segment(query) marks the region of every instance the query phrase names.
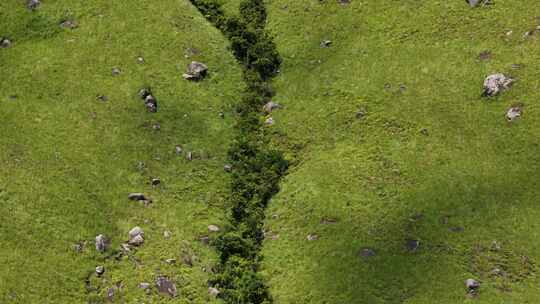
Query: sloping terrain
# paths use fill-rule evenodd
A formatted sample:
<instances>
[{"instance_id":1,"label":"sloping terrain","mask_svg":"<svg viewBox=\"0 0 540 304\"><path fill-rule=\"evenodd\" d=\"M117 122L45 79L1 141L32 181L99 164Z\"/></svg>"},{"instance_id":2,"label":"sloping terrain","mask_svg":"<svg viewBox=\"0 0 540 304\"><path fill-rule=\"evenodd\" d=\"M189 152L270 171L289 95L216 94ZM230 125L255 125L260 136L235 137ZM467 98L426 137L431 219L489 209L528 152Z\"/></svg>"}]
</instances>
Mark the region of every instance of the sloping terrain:
<instances>
[{"instance_id":1,"label":"sloping terrain","mask_svg":"<svg viewBox=\"0 0 540 304\"><path fill-rule=\"evenodd\" d=\"M540 78L538 72L540 36L534 29L540 25L540 7L536 1L492 1L493 5L471 9L465 1L340 1L276 0L269 3L269 26L284 62L275 84L277 95L273 100L284 107L272 114L279 143L296 162L268 209L263 270L276 303L538 303L540 299L537 265L540 260L539 223L539 118ZM517 78L515 85L497 98L481 98L483 78L498 71ZM509 107L519 103L524 105L522 118L509 124L504 117ZM464 282L468 277L481 281L477 297L468 297ZM321 47L322 40L332 40L329 47Z\"/></svg>"},{"instance_id":2,"label":"sloping terrain","mask_svg":"<svg viewBox=\"0 0 540 304\"><path fill-rule=\"evenodd\" d=\"M0 49L0 169L0 266L0 303L256 303L349 303L490 303L540 303L539 187L540 83L540 6L533 0L493 0L472 9L465 1L379 0L266 0L267 16L258 0L243 1L258 13L234 19L242 7L239 0L223 1L223 12L214 0L44 1L32 12L21 0L0 1L0 37L10 38L12 46ZM481 97L484 77L501 72L516 79L514 85L495 98ZM182 76L192 59L208 64L210 74L201 82L186 81ZM254 77L257 63L264 66L273 55L283 58L278 75ZM158 101L158 113L149 113L137 92L149 86ZM144 230L144 244L121 250L130 230L137 226ZM259 103L270 97L281 106L262 118ZM98 253L93 242L100 233L112 241L108 250ZM524 111L520 118L509 123L504 114L515 105ZM128 200L128 193L141 192L152 199L152 204ZM174 283L176 289L159 293L158 277ZM290 167L277 188L283 164L279 151L285 152ZM466 279L478 280L480 287L471 292L464 285ZM219 287L221 300L213 300L208 286ZM259 244L264 211L266 207L265 241ZM217 15L200 13L192 3ZM210 232L208 226L217 225L222 232ZM95 266L104 266L105 273L98 275ZM217 239L214 250L207 242ZM253 53L269 56L255 59Z\"/></svg>"},{"instance_id":3,"label":"sloping terrain","mask_svg":"<svg viewBox=\"0 0 540 304\"><path fill-rule=\"evenodd\" d=\"M45 1L34 11L27 10L23 0L0 1L0 36L6 36L13 42L10 48L0 49L0 117L3 123L0 133L0 211L3 216L0 226L1 245L0 250L0 303L102 303L112 292L114 301L128 303L209 303L207 279L215 258L215 252L198 239L209 234L207 225L221 225L228 180L224 167L231 126L231 107L242 88L239 66L227 49L226 41L217 30L210 26L188 1L165 0L161 1ZM190 60L203 61L211 68L207 79L197 83L181 79ZM145 244L122 256L119 246L128 240L128 231L138 225L144 230ZM151 87L158 101L158 113L149 113L137 94L142 87ZM174 299L156 290L155 281L160 274L176 282L178 296ZM113 243L103 255L94 249L94 237L104 233ZM154 201L148 206L127 199L130 192L143 192ZM65 20L74 20L79 26L73 29L59 26ZM94 272L95 266L105 266L105 272L100 278ZM148 294L138 286L143 282L152 284ZM152 178L159 178L162 184L151 186ZM84 245L81 253L73 249L76 244ZM118 75L111 74L114 67L121 71ZM177 263L167 264L166 259L175 259ZM177 153L176 146L182 146L183 153ZM165 231L170 231L170 238L163 237ZM186 158L193 151L191 161Z\"/></svg>"}]
</instances>

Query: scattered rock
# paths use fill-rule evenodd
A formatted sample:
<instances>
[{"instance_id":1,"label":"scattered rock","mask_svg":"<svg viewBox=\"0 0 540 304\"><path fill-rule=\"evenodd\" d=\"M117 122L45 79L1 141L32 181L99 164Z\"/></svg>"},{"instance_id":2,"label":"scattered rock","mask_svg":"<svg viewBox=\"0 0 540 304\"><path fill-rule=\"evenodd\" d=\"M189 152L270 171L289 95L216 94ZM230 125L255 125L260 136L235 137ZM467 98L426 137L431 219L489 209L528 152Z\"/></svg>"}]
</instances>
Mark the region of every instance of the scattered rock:
<instances>
[{"instance_id":1,"label":"scattered rock","mask_svg":"<svg viewBox=\"0 0 540 304\"><path fill-rule=\"evenodd\" d=\"M147 282L143 282L139 283L138 287L144 290L149 289L151 288L151 284Z\"/></svg>"},{"instance_id":2,"label":"scattered rock","mask_svg":"<svg viewBox=\"0 0 540 304\"><path fill-rule=\"evenodd\" d=\"M129 244L124 243L120 245L120 250L121 248L122 252L126 253L131 252L131 248L130 248Z\"/></svg>"},{"instance_id":3,"label":"scattered rock","mask_svg":"<svg viewBox=\"0 0 540 304\"><path fill-rule=\"evenodd\" d=\"M512 63L511 68L515 70L522 69L523 67L523 65L521 64L513 64Z\"/></svg>"},{"instance_id":4,"label":"scattered rock","mask_svg":"<svg viewBox=\"0 0 540 304\"><path fill-rule=\"evenodd\" d=\"M209 225L208 227L208 231L212 233L219 232L220 230L220 228L218 226L214 225Z\"/></svg>"},{"instance_id":5,"label":"scattered rock","mask_svg":"<svg viewBox=\"0 0 540 304\"><path fill-rule=\"evenodd\" d=\"M270 117L266 119L265 122L266 125L273 125L275 122L273 118L271 117Z\"/></svg>"},{"instance_id":6,"label":"scattered rock","mask_svg":"<svg viewBox=\"0 0 540 304\"><path fill-rule=\"evenodd\" d=\"M183 77L188 80L192 80L196 81L201 80L206 76L208 69L208 68L205 64L195 61L194 61L189 64L187 73L183 74Z\"/></svg>"},{"instance_id":7,"label":"scattered rock","mask_svg":"<svg viewBox=\"0 0 540 304\"><path fill-rule=\"evenodd\" d=\"M492 54L491 51L487 50L484 51L483 51L478 55L478 59L484 61L490 60L492 58Z\"/></svg>"},{"instance_id":8,"label":"scattered rock","mask_svg":"<svg viewBox=\"0 0 540 304\"><path fill-rule=\"evenodd\" d=\"M231 172L232 170L232 165L228 164L224 165L224 168L225 172Z\"/></svg>"},{"instance_id":9,"label":"scattered rock","mask_svg":"<svg viewBox=\"0 0 540 304\"><path fill-rule=\"evenodd\" d=\"M504 272L499 268L495 268L493 269L492 269L490 273L492 277L493 276L500 276L504 275Z\"/></svg>"},{"instance_id":10,"label":"scattered rock","mask_svg":"<svg viewBox=\"0 0 540 304\"><path fill-rule=\"evenodd\" d=\"M131 193L129 194L128 195L128 199L134 201L140 201L151 200L147 198L144 193Z\"/></svg>"},{"instance_id":11,"label":"scattered rock","mask_svg":"<svg viewBox=\"0 0 540 304\"><path fill-rule=\"evenodd\" d=\"M138 56L136 60L138 64L143 64L145 63L145 59L141 56Z\"/></svg>"},{"instance_id":12,"label":"scattered rock","mask_svg":"<svg viewBox=\"0 0 540 304\"><path fill-rule=\"evenodd\" d=\"M95 238L95 247L98 252L105 252L108 248L110 244L109 240L104 236L105 235L100 234Z\"/></svg>"},{"instance_id":13,"label":"scattered rock","mask_svg":"<svg viewBox=\"0 0 540 304\"><path fill-rule=\"evenodd\" d=\"M175 153L179 155L180 154L182 154L183 150L181 146L177 145L176 147L175 145Z\"/></svg>"},{"instance_id":14,"label":"scattered rock","mask_svg":"<svg viewBox=\"0 0 540 304\"><path fill-rule=\"evenodd\" d=\"M429 130L427 128L424 128L420 129L420 134L424 135L425 136L429 136Z\"/></svg>"},{"instance_id":15,"label":"scattered rock","mask_svg":"<svg viewBox=\"0 0 540 304\"><path fill-rule=\"evenodd\" d=\"M150 89L148 88L144 88L140 90L138 94L140 98L144 100L148 96L152 94Z\"/></svg>"},{"instance_id":16,"label":"scattered rock","mask_svg":"<svg viewBox=\"0 0 540 304\"><path fill-rule=\"evenodd\" d=\"M144 233L142 229L140 227L136 226L129 231L129 238L128 243L129 245L138 246L142 245L144 242Z\"/></svg>"},{"instance_id":17,"label":"scattered rock","mask_svg":"<svg viewBox=\"0 0 540 304\"><path fill-rule=\"evenodd\" d=\"M419 240L411 239L407 239L405 242L405 246L407 250L413 252L419 249L420 241Z\"/></svg>"},{"instance_id":18,"label":"scattered rock","mask_svg":"<svg viewBox=\"0 0 540 304\"><path fill-rule=\"evenodd\" d=\"M507 111L506 116L507 121L511 122L521 117L522 113L522 108L519 106L516 106L512 107Z\"/></svg>"},{"instance_id":19,"label":"scattered rock","mask_svg":"<svg viewBox=\"0 0 540 304\"><path fill-rule=\"evenodd\" d=\"M270 113L274 110L282 108L281 107L281 105L272 101L268 101L263 107L263 110L267 113L269 114Z\"/></svg>"},{"instance_id":20,"label":"scattered rock","mask_svg":"<svg viewBox=\"0 0 540 304\"><path fill-rule=\"evenodd\" d=\"M156 113L158 108L157 101L157 99L151 94L147 96L146 96L144 100L145 104L146 107L149 112Z\"/></svg>"},{"instance_id":21,"label":"scattered rock","mask_svg":"<svg viewBox=\"0 0 540 304\"><path fill-rule=\"evenodd\" d=\"M362 119L367 115L367 111L363 108L359 109L356 113L355 117L360 120L361 119Z\"/></svg>"},{"instance_id":22,"label":"scattered rock","mask_svg":"<svg viewBox=\"0 0 540 304\"><path fill-rule=\"evenodd\" d=\"M193 152L188 152L186 156L186 159L190 161L192 161L194 157Z\"/></svg>"},{"instance_id":23,"label":"scattered rock","mask_svg":"<svg viewBox=\"0 0 540 304\"><path fill-rule=\"evenodd\" d=\"M108 97L104 95L98 95L97 94L96 99L103 102L107 102L108 101Z\"/></svg>"},{"instance_id":24,"label":"scattered rock","mask_svg":"<svg viewBox=\"0 0 540 304\"><path fill-rule=\"evenodd\" d=\"M165 230L163 233L164 238L167 239L171 238L172 234L169 230Z\"/></svg>"},{"instance_id":25,"label":"scattered rock","mask_svg":"<svg viewBox=\"0 0 540 304\"><path fill-rule=\"evenodd\" d=\"M320 47L323 48L327 48L331 46L332 42L331 40L322 40L320 44Z\"/></svg>"},{"instance_id":26,"label":"scattered rock","mask_svg":"<svg viewBox=\"0 0 540 304\"><path fill-rule=\"evenodd\" d=\"M224 112L220 112L219 111L218 116L223 119L224 117L225 119L225 115Z\"/></svg>"},{"instance_id":27,"label":"scattered rock","mask_svg":"<svg viewBox=\"0 0 540 304\"><path fill-rule=\"evenodd\" d=\"M496 252L500 251L502 248L501 244L498 241L494 240L491 245L491 246L490 250Z\"/></svg>"},{"instance_id":28,"label":"scattered rock","mask_svg":"<svg viewBox=\"0 0 540 304\"><path fill-rule=\"evenodd\" d=\"M86 245L86 241L81 241L73 245L73 250L78 253L81 253L84 249Z\"/></svg>"},{"instance_id":29,"label":"scattered rock","mask_svg":"<svg viewBox=\"0 0 540 304\"><path fill-rule=\"evenodd\" d=\"M159 131L161 129L161 125L159 123L155 123L152 125L152 129L156 131Z\"/></svg>"},{"instance_id":30,"label":"scattered rock","mask_svg":"<svg viewBox=\"0 0 540 304\"><path fill-rule=\"evenodd\" d=\"M69 20L65 20L60 23L60 27L66 29L72 29L72 30L77 28L78 27L78 23L76 21L68 19Z\"/></svg>"},{"instance_id":31,"label":"scattered rock","mask_svg":"<svg viewBox=\"0 0 540 304\"><path fill-rule=\"evenodd\" d=\"M104 266L97 266L95 269L96 274L99 276L101 276L105 271L105 270Z\"/></svg>"},{"instance_id":32,"label":"scattered rock","mask_svg":"<svg viewBox=\"0 0 540 304\"><path fill-rule=\"evenodd\" d=\"M494 74L490 75L485 79L484 84L484 91L482 96L487 97L492 97L498 95L501 91L506 89L510 87L514 81L514 79L508 77L501 73L497 73L499 74Z\"/></svg>"},{"instance_id":33,"label":"scattered rock","mask_svg":"<svg viewBox=\"0 0 540 304\"><path fill-rule=\"evenodd\" d=\"M323 217L321 220L321 223L324 224L336 224L338 221L338 219L336 218L327 217Z\"/></svg>"},{"instance_id":34,"label":"scattered rock","mask_svg":"<svg viewBox=\"0 0 540 304\"><path fill-rule=\"evenodd\" d=\"M455 227L451 227L450 226L449 231L456 233L459 233L464 231L464 228L460 226L453 226Z\"/></svg>"},{"instance_id":35,"label":"scattered rock","mask_svg":"<svg viewBox=\"0 0 540 304\"><path fill-rule=\"evenodd\" d=\"M175 264L176 264L176 259L172 258L168 258L170 259L166 259L165 262L168 264L172 264L170 265Z\"/></svg>"},{"instance_id":36,"label":"scattered rock","mask_svg":"<svg viewBox=\"0 0 540 304\"><path fill-rule=\"evenodd\" d=\"M202 242L200 243L203 243L205 245L209 245L210 243L210 237L208 236L203 236L198 239Z\"/></svg>"},{"instance_id":37,"label":"scattered rock","mask_svg":"<svg viewBox=\"0 0 540 304\"><path fill-rule=\"evenodd\" d=\"M338 0L339 3L343 6L349 5L351 2L351 0Z\"/></svg>"},{"instance_id":38,"label":"scattered rock","mask_svg":"<svg viewBox=\"0 0 540 304\"><path fill-rule=\"evenodd\" d=\"M217 288L211 287L208 288L208 293L211 297L215 298L219 295L220 291Z\"/></svg>"},{"instance_id":39,"label":"scattered rock","mask_svg":"<svg viewBox=\"0 0 540 304\"><path fill-rule=\"evenodd\" d=\"M362 248L359 252L359 256L363 258L368 258L372 257L376 255L376 253L373 249L369 248Z\"/></svg>"},{"instance_id":40,"label":"scattered rock","mask_svg":"<svg viewBox=\"0 0 540 304\"><path fill-rule=\"evenodd\" d=\"M112 75L115 76L120 75L121 73L121 72L120 68L116 67L113 67L112 70Z\"/></svg>"},{"instance_id":41,"label":"scattered rock","mask_svg":"<svg viewBox=\"0 0 540 304\"><path fill-rule=\"evenodd\" d=\"M40 0L28 0L27 3L27 8L31 10L35 10L36 9L40 6L41 2Z\"/></svg>"},{"instance_id":42,"label":"scattered rock","mask_svg":"<svg viewBox=\"0 0 540 304\"><path fill-rule=\"evenodd\" d=\"M156 284L157 288L160 293L166 294L173 298L177 296L177 289L175 284L167 278L163 276L159 276L156 280Z\"/></svg>"},{"instance_id":43,"label":"scattered rock","mask_svg":"<svg viewBox=\"0 0 540 304\"><path fill-rule=\"evenodd\" d=\"M307 239L309 241L314 241L319 239L319 236L316 234L308 234Z\"/></svg>"},{"instance_id":44,"label":"scattered rock","mask_svg":"<svg viewBox=\"0 0 540 304\"><path fill-rule=\"evenodd\" d=\"M484 6L491 4L491 0L466 0L466 1L470 6L471 7L476 7L480 5L481 3Z\"/></svg>"},{"instance_id":45,"label":"scattered rock","mask_svg":"<svg viewBox=\"0 0 540 304\"><path fill-rule=\"evenodd\" d=\"M11 47L12 44L10 40L7 38L2 37L1 39L0 37L0 48L7 48Z\"/></svg>"},{"instance_id":46,"label":"scattered rock","mask_svg":"<svg viewBox=\"0 0 540 304\"><path fill-rule=\"evenodd\" d=\"M465 285L468 293L473 295L478 293L480 287L480 283L477 281L473 279L468 279L465 281Z\"/></svg>"},{"instance_id":47,"label":"scattered rock","mask_svg":"<svg viewBox=\"0 0 540 304\"><path fill-rule=\"evenodd\" d=\"M115 293L115 289L112 287L107 289L107 299L112 302L113 302Z\"/></svg>"},{"instance_id":48,"label":"scattered rock","mask_svg":"<svg viewBox=\"0 0 540 304\"><path fill-rule=\"evenodd\" d=\"M158 178L152 178L151 183L153 187L154 185L154 187L159 185L161 184L161 180Z\"/></svg>"}]
</instances>

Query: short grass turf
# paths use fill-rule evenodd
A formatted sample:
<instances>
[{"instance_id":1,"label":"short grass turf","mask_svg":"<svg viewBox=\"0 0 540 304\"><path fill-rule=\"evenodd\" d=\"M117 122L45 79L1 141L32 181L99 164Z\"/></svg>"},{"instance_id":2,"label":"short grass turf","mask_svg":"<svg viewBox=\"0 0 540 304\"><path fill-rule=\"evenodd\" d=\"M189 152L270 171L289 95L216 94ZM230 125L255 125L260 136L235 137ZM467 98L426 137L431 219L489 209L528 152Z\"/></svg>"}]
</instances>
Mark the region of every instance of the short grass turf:
<instances>
[{"instance_id":1,"label":"short grass turf","mask_svg":"<svg viewBox=\"0 0 540 304\"><path fill-rule=\"evenodd\" d=\"M113 287L115 303L209 303L207 280L215 258L213 251L198 240L207 233L208 224L222 224L225 198L228 192L228 179L223 169L232 127L232 106L242 88L239 67L227 49L227 42L216 29L212 28L188 1L163 0L159 1L44 1L36 11L30 12L25 7L25 1L8 0L0 2L0 36L8 36L13 42L12 48L0 49L0 119L4 122L0 132L0 212L3 216L0 226L0 303L104 303L108 289ZM112 253L98 254L92 240L100 233L112 239L112 252L127 240L127 233L134 226L143 227L146 242L129 258L115 259ZM158 294L154 286L149 296L137 286L141 282L154 283L157 275L164 275L176 282L179 297L172 299ZM181 76L190 60L204 61L210 68L209 76L200 83L187 82ZM147 112L137 93L144 86L151 87L159 102L159 112L154 114ZM148 207L126 199L129 192L146 192L155 202ZM74 19L80 25L74 30L60 28L60 21ZM97 265L104 265L106 271L101 279L92 274ZM72 246L81 241L88 241L82 253L76 253ZM163 183L155 188L150 185L150 179L158 177ZM182 156L175 153L176 144L184 148ZM178 261L173 266L163 262L170 257ZM121 69L121 75L112 76L113 66ZM185 159L188 151L195 153L192 162ZM167 241L162 235L166 229L173 234ZM108 96L106 103L95 98L99 95ZM144 57L145 64L137 64L137 56ZM185 262L186 258L194 261L191 268ZM152 128L160 123L160 131ZM85 281L90 276L90 287Z\"/></svg>"},{"instance_id":2,"label":"short grass turf","mask_svg":"<svg viewBox=\"0 0 540 304\"><path fill-rule=\"evenodd\" d=\"M269 30L273 33L284 63L275 84L277 96L273 99L284 107L273 114L276 143L296 162L268 209L262 269L276 303L403 303L416 304L439 303L540 303L540 282L537 277L537 265L540 261L539 187L540 83L540 32L524 38L524 33L540 25L540 6L533 0L506 1L498 0L491 6L472 9L463 1L350 1L350 5L332 1L300 0L296 1L274 0L269 3ZM497 98L487 100L480 97L484 77L495 72L507 73L517 79L515 86ZM509 124L505 119L506 110L515 103L524 103L523 119ZM481 286L477 297L467 297L464 281L469 278L480 280ZM421 242L415 253L406 250L407 239ZM376 256L362 258L361 251L368 247ZM479 53L491 51L491 60L479 60ZM320 42L326 39L333 41L329 48L320 48ZM308 234L318 235L318 240L308 241Z\"/></svg>"}]
</instances>

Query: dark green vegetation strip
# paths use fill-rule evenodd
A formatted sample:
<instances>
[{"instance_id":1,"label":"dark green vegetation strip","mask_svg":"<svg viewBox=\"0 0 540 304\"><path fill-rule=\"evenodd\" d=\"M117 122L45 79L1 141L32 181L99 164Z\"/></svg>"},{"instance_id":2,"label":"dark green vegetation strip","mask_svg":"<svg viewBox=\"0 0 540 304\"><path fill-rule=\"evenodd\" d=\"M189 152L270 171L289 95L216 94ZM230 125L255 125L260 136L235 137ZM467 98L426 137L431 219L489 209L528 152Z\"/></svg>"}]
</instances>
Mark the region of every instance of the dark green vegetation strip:
<instances>
[{"instance_id":1,"label":"dark green vegetation strip","mask_svg":"<svg viewBox=\"0 0 540 304\"><path fill-rule=\"evenodd\" d=\"M261 258L259 253L263 237L263 226L266 205L273 195L277 193L279 181L289 165L280 152L271 148L269 144L269 137L261 121L261 108L274 95L269 82L276 74L281 63L281 58L278 53L270 35L263 29L266 22L266 10L262 0L245 0L240 5L239 16L226 16L220 3L214 0L190 0L206 18L222 31L230 41L233 54L244 67L244 80L247 86L240 102L237 106L237 119L235 139L228 154L233 166L231 189L231 204L230 225L215 242L220 258L220 265L216 276L211 280L211 284L220 289L222 298L229 303L268 303L272 300L261 277L257 272Z\"/></svg>"}]
</instances>

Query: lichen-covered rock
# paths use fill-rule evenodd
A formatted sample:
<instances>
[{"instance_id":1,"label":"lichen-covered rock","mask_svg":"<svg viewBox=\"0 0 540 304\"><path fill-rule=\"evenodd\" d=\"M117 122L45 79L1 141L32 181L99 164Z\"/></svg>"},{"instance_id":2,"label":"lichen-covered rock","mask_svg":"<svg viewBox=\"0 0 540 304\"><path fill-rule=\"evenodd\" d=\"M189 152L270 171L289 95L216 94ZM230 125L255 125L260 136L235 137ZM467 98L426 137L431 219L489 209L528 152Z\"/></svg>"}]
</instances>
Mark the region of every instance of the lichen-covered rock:
<instances>
[{"instance_id":1,"label":"lichen-covered rock","mask_svg":"<svg viewBox=\"0 0 540 304\"><path fill-rule=\"evenodd\" d=\"M502 91L510 87L515 80L500 73L490 75L485 79L484 84L484 91L482 96L489 97L493 97L497 95Z\"/></svg>"}]
</instances>

